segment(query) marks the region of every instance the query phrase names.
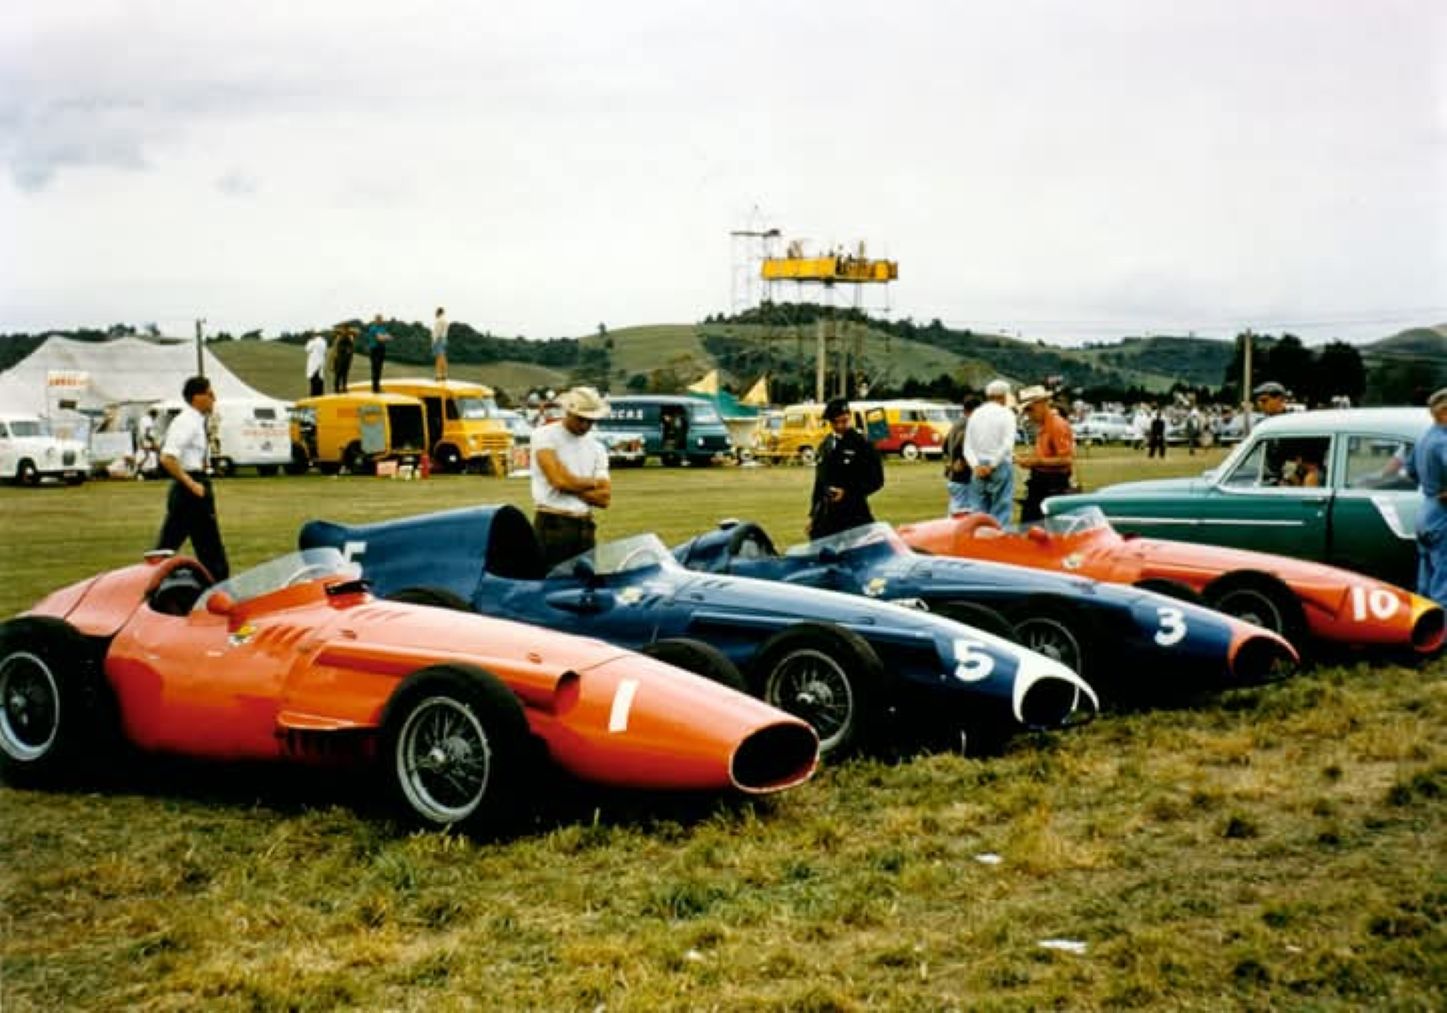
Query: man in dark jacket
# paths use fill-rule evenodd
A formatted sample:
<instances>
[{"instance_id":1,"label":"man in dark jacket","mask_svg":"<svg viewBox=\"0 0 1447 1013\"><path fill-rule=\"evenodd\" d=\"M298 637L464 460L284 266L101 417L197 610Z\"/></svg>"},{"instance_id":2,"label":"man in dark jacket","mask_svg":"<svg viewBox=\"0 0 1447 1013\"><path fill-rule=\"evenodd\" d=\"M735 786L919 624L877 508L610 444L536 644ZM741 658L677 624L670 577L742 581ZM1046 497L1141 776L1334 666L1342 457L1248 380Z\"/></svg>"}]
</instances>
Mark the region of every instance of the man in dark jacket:
<instances>
[{"instance_id":1,"label":"man in dark jacket","mask_svg":"<svg viewBox=\"0 0 1447 1013\"><path fill-rule=\"evenodd\" d=\"M883 462L869 439L851 427L852 413L846 399L833 399L826 404L825 417L832 431L817 448L817 465L807 532L811 538L816 539L874 521L866 499L883 486Z\"/></svg>"}]
</instances>

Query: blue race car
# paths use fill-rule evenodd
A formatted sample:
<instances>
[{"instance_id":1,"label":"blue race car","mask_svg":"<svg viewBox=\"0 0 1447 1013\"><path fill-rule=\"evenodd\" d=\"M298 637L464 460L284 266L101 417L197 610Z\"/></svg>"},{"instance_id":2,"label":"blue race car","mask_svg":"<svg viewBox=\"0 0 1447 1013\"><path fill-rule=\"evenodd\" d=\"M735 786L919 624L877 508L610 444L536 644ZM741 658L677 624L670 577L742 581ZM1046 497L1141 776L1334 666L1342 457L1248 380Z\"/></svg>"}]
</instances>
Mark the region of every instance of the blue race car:
<instances>
[{"instance_id":1,"label":"blue race car","mask_svg":"<svg viewBox=\"0 0 1447 1013\"><path fill-rule=\"evenodd\" d=\"M1065 665L994 635L922 610L809 588L684 570L655 535L641 535L612 542L546 572L532 526L519 509L503 505L468 508L357 526L311 520L300 529L300 547L334 546L359 563L379 596L462 609L591 636L634 649L655 651L663 660L730 682L744 676L748 690L815 726L824 755L836 755L912 735L925 742L993 743L1019 728L1050 729L1093 715L1098 702L1092 689Z\"/></svg>"},{"instance_id":2,"label":"blue race car","mask_svg":"<svg viewBox=\"0 0 1447 1013\"><path fill-rule=\"evenodd\" d=\"M725 522L718 529L702 534L674 549L674 555L687 569L714 574L731 574L856 594L875 599L905 601L1014 639L1033 650L1054 658L1088 679L1110 701L1133 700L1226 685L1251 683L1291 672L1299 658L1289 642L1266 629L1154 590L1105 584L1090 579L995 563L923 555L912 551L890 525L878 521L777 553L766 532L756 523Z\"/></svg>"}]
</instances>

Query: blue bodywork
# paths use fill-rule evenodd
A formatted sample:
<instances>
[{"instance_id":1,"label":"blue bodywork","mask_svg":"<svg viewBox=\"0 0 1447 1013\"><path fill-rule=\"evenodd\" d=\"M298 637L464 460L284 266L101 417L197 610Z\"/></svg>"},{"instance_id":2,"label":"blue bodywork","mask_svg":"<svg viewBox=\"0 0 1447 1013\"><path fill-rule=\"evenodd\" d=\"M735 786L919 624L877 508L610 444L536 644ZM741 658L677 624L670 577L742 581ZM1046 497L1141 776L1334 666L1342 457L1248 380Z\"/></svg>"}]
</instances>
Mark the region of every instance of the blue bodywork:
<instances>
[{"instance_id":1,"label":"blue bodywork","mask_svg":"<svg viewBox=\"0 0 1447 1013\"><path fill-rule=\"evenodd\" d=\"M991 562L931 556L912 551L889 525L876 522L778 553L762 528L754 523L728 522L673 549L675 557L689 570L751 577L889 600L906 600L934 610L959 603L988 608L1012 624L1048 615L1066 624L1085 655L1079 671L1109 700L1125 700L1259 680L1294 663L1288 648L1263 630L1207 608L1152 591Z\"/></svg>"},{"instance_id":2,"label":"blue bodywork","mask_svg":"<svg viewBox=\"0 0 1447 1013\"><path fill-rule=\"evenodd\" d=\"M804 623L839 626L864 638L882 663L884 684L879 703L889 717L930 718L936 732L943 726L986 728L994 735L1022 727L1053 727L1095 710L1095 695L1079 677L1064 666L1009 641L927 612L857 596L726 575L685 570L654 535L642 535L601 546L546 573L532 526L518 508L502 505L461 509L364 525L310 521L298 537L302 547L335 546L362 565L363 575L382 597L417 588L445 591L487 615L528 622L637 649L664 638L691 637L721 650L760 691L767 674L756 663L771 637ZM882 725L885 714L872 714L873 724Z\"/></svg>"}]
</instances>

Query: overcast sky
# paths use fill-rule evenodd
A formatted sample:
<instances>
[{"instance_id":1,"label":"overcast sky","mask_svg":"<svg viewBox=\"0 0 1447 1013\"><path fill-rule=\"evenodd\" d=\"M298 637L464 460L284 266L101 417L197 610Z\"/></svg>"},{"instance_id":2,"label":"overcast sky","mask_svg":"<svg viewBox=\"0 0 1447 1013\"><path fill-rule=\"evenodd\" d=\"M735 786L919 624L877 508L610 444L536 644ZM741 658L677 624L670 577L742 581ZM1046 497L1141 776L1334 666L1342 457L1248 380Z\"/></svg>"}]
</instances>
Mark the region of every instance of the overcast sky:
<instances>
[{"instance_id":1,"label":"overcast sky","mask_svg":"<svg viewBox=\"0 0 1447 1013\"><path fill-rule=\"evenodd\" d=\"M900 2L598 2L476 3L9 0L0 18L0 331L154 322L185 335L198 315L213 329L297 330L371 312L422 321L436 308L493 333L545 338L640 323L693 321L731 306L742 254L730 231L769 225L818 247L867 241L870 254L898 259L901 279L889 289L890 314L1061 341L1188 331L1225 338L1241 328L1368 341L1412 325L1447 323L1447 5L1438 0Z\"/></svg>"}]
</instances>

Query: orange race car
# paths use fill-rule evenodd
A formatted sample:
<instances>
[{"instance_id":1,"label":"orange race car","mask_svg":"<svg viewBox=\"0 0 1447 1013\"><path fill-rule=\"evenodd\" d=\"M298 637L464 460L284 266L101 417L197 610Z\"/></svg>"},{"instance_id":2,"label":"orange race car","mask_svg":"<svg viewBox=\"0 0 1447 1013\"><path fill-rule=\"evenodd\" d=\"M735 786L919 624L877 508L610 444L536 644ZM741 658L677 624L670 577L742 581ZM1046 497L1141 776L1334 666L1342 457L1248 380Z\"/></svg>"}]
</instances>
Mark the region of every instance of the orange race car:
<instances>
[{"instance_id":1,"label":"orange race car","mask_svg":"<svg viewBox=\"0 0 1447 1013\"><path fill-rule=\"evenodd\" d=\"M309 764L370 765L405 818L426 827L500 830L523 801L521 787L537 760L548 760L580 779L625 788L772 792L803 783L815 769L819 741L808 724L742 693L653 658L603 643L502 620L374 599L337 549L294 552L214 586L198 562L164 553L54 592L25 614L0 624L0 768L11 783L44 783L103 762L103 743L121 738L139 749L219 760L269 760ZM663 641L659 653L686 664L711 649L690 641ZM739 679L725 658L712 657L720 680Z\"/></svg>"},{"instance_id":2,"label":"orange race car","mask_svg":"<svg viewBox=\"0 0 1447 1013\"><path fill-rule=\"evenodd\" d=\"M1353 647L1393 647L1427 656L1441 649L1447 636L1443 609L1429 600L1391 584L1339 568L1266 553L1125 535L1116 532L1098 508L1090 507L1079 512L1052 517L1021 532L1006 532L988 515L974 513L898 526L899 535L916 551L1075 573L1102 581L1135 585L1197 601L1277 631L1303 651L1309 641Z\"/></svg>"}]
</instances>

